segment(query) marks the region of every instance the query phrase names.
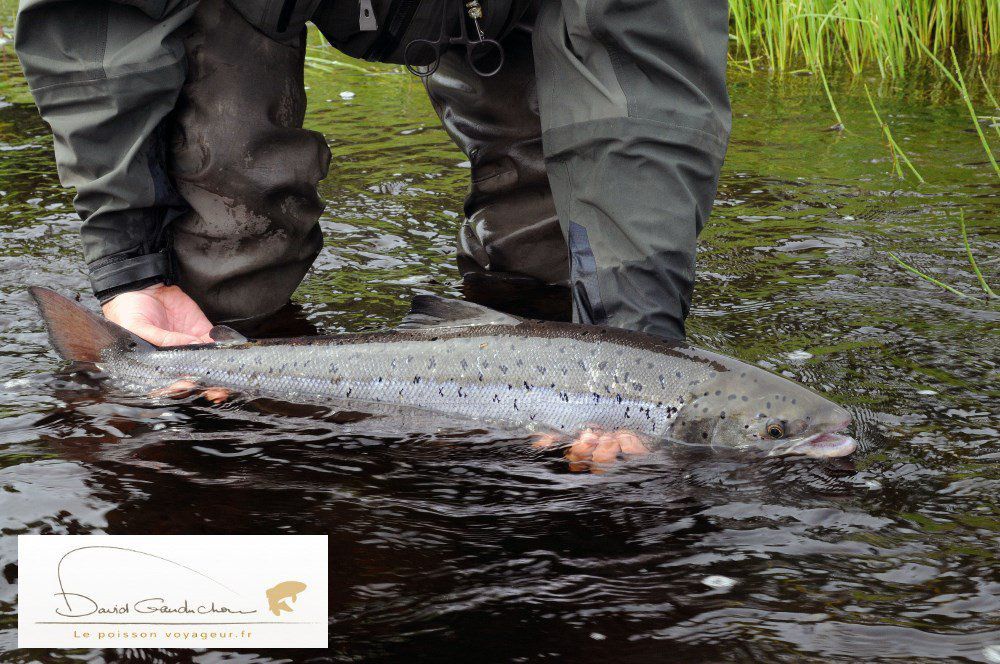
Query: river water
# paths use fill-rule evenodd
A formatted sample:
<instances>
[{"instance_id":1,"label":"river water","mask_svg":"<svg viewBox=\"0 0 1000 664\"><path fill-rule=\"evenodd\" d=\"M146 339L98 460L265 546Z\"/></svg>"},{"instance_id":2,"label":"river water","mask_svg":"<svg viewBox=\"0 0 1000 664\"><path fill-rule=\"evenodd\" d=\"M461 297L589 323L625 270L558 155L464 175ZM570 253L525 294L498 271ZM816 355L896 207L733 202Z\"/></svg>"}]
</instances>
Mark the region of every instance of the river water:
<instances>
[{"instance_id":1,"label":"river water","mask_svg":"<svg viewBox=\"0 0 1000 664\"><path fill-rule=\"evenodd\" d=\"M706 449L666 449L599 474L571 472L558 452L533 450L524 440L487 431L440 430L387 434L327 411L241 401L216 408L197 401L158 401L120 393L88 375L72 372L53 354L24 287L33 283L87 296L70 196L57 185L49 135L27 100L8 47L0 112L0 643L6 661L438 661L672 661L697 662L1000 661L1000 512L1000 380L997 306L958 298L899 269L886 254L890 250L971 295L977 290L958 232L957 213L964 210L972 248L995 287L1000 283L1000 189L962 104L936 76L918 75L897 86L868 78L881 110L927 183L897 177L858 80L832 80L848 132L823 131L835 121L814 78L731 72L735 130L714 214L700 241L698 283L688 331L693 342L777 371L826 394L852 411L861 449L850 458L828 461L777 459ZM329 651L230 653L198 651L16 651L16 535L28 533L307 533L330 534ZM335 160L324 182L326 249L297 295L298 323L334 333L393 325L414 293L459 294L452 250L469 169L439 126L418 81L398 71L336 67L333 74L311 71L308 125L327 134Z\"/></svg>"}]
</instances>

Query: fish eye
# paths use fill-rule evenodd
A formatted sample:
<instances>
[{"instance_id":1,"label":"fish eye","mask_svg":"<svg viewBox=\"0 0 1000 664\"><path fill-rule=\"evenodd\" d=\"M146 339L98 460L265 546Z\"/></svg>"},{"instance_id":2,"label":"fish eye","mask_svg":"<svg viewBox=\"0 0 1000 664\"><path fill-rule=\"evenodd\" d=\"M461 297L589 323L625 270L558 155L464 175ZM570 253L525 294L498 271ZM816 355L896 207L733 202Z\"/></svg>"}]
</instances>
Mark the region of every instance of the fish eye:
<instances>
[{"instance_id":1,"label":"fish eye","mask_svg":"<svg viewBox=\"0 0 1000 664\"><path fill-rule=\"evenodd\" d=\"M784 437L786 430L785 422L780 420L770 420L766 425L765 430L768 436L774 439L779 439Z\"/></svg>"}]
</instances>

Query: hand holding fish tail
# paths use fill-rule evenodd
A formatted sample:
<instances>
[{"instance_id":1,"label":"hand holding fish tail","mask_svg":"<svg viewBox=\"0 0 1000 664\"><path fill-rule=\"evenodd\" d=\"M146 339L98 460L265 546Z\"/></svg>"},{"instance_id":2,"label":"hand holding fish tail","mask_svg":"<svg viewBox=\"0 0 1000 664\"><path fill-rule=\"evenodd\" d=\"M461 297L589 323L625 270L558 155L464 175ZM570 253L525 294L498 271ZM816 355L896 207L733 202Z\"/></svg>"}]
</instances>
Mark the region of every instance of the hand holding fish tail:
<instances>
[{"instance_id":1,"label":"hand holding fish tail","mask_svg":"<svg viewBox=\"0 0 1000 664\"><path fill-rule=\"evenodd\" d=\"M178 287L155 284L144 289L120 294L103 305L102 309L106 318L156 346L165 347L211 342L210 332L212 324L194 301Z\"/></svg>"}]
</instances>

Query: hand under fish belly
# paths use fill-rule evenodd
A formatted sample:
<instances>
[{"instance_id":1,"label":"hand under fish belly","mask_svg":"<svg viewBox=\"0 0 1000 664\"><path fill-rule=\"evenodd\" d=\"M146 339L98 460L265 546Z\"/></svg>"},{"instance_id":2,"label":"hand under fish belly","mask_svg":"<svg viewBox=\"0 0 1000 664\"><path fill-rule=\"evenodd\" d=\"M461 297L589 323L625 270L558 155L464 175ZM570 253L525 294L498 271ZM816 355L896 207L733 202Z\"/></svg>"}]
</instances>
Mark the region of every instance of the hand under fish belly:
<instances>
[{"instance_id":1,"label":"hand under fish belly","mask_svg":"<svg viewBox=\"0 0 1000 664\"><path fill-rule=\"evenodd\" d=\"M224 400L230 392L309 403L350 405L353 410L417 409L458 418L518 427L546 434L536 444L567 443L567 457L574 463L606 464L619 457L645 453L654 440L761 450L770 455L843 456L854 451L857 443L843 432L852 420L845 409L793 382L734 359L684 344L625 330L520 319L470 303L431 296L415 297L412 311L398 328L386 332L250 342L229 329L218 330L219 343L157 349L52 291L35 288L31 292L41 308L55 349L68 360L100 365L116 383L128 389L165 394L201 391L211 400Z\"/></svg>"}]
</instances>

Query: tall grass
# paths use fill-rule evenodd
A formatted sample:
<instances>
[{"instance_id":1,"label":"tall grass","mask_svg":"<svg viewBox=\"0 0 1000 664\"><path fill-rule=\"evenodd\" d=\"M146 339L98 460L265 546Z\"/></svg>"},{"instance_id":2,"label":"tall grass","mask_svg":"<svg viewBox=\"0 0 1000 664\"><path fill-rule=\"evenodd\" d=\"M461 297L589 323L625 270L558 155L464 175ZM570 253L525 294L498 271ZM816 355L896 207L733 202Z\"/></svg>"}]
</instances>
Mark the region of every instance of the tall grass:
<instances>
[{"instance_id":1,"label":"tall grass","mask_svg":"<svg viewBox=\"0 0 1000 664\"><path fill-rule=\"evenodd\" d=\"M856 74L869 66L877 68L884 78L902 76L909 62L924 58L927 51L942 58L953 48L978 54L1000 55L1000 0L730 0L730 23L735 44L734 57L751 69L766 68L785 70L804 65L810 69L844 63Z\"/></svg>"}]
</instances>

